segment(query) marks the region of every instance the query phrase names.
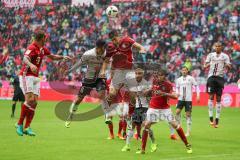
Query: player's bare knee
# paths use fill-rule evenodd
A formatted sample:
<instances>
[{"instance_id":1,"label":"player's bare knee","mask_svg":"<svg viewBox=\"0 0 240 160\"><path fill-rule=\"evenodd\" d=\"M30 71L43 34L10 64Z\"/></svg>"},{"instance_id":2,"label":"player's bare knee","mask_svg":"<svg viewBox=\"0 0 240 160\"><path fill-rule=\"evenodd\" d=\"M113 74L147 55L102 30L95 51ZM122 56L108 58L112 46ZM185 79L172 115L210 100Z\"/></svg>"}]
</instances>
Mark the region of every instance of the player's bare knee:
<instances>
[{"instance_id":1,"label":"player's bare knee","mask_svg":"<svg viewBox=\"0 0 240 160\"><path fill-rule=\"evenodd\" d=\"M101 101L102 100L105 98L105 91L104 93L100 93L98 97Z\"/></svg>"},{"instance_id":2,"label":"player's bare knee","mask_svg":"<svg viewBox=\"0 0 240 160\"><path fill-rule=\"evenodd\" d=\"M178 126L177 122L173 121L171 122L169 122L171 126L175 129L179 128L178 127Z\"/></svg>"},{"instance_id":3,"label":"player's bare knee","mask_svg":"<svg viewBox=\"0 0 240 160\"><path fill-rule=\"evenodd\" d=\"M216 101L219 102L221 102L221 96L217 95L216 97Z\"/></svg>"},{"instance_id":4,"label":"player's bare knee","mask_svg":"<svg viewBox=\"0 0 240 160\"><path fill-rule=\"evenodd\" d=\"M191 117L191 112L186 112L186 117Z\"/></svg>"},{"instance_id":5,"label":"player's bare knee","mask_svg":"<svg viewBox=\"0 0 240 160\"><path fill-rule=\"evenodd\" d=\"M210 100L214 100L214 94L209 94L209 98Z\"/></svg>"},{"instance_id":6,"label":"player's bare knee","mask_svg":"<svg viewBox=\"0 0 240 160\"><path fill-rule=\"evenodd\" d=\"M144 129L150 129L151 125L151 123L147 122L146 122L144 126Z\"/></svg>"},{"instance_id":7,"label":"player's bare knee","mask_svg":"<svg viewBox=\"0 0 240 160\"><path fill-rule=\"evenodd\" d=\"M177 109L176 111L176 115L179 116L181 112L181 110Z\"/></svg>"},{"instance_id":8,"label":"player's bare knee","mask_svg":"<svg viewBox=\"0 0 240 160\"><path fill-rule=\"evenodd\" d=\"M78 96L76 100L75 101L75 105L79 105L83 99L85 97L83 96Z\"/></svg>"}]
</instances>

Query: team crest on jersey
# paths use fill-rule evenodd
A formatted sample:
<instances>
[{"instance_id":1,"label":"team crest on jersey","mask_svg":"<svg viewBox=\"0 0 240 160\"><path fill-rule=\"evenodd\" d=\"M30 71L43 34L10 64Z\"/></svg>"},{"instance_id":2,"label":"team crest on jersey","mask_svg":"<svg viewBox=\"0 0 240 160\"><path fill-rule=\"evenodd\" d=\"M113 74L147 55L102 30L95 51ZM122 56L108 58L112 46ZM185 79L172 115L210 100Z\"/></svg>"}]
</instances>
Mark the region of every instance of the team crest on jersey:
<instances>
[{"instance_id":1,"label":"team crest on jersey","mask_svg":"<svg viewBox=\"0 0 240 160\"><path fill-rule=\"evenodd\" d=\"M121 46L124 48L128 47L124 44Z\"/></svg>"},{"instance_id":2,"label":"team crest on jersey","mask_svg":"<svg viewBox=\"0 0 240 160\"><path fill-rule=\"evenodd\" d=\"M124 43L120 46L124 49L125 49L129 47L130 45L130 43Z\"/></svg>"},{"instance_id":3,"label":"team crest on jersey","mask_svg":"<svg viewBox=\"0 0 240 160\"><path fill-rule=\"evenodd\" d=\"M42 47L40 50L40 54L44 55L44 49Z\"/></svg>"},{"instance_id":4,"label":"team crest on jersey","mask_svg":"<svg viewBox=\"0 0 240 160\"><path fill-rule=\"evenodd\" d=\"M24 53L27 55L29 55L31 52L31 50L28 50Z\"/></svg>"}]
</instances>

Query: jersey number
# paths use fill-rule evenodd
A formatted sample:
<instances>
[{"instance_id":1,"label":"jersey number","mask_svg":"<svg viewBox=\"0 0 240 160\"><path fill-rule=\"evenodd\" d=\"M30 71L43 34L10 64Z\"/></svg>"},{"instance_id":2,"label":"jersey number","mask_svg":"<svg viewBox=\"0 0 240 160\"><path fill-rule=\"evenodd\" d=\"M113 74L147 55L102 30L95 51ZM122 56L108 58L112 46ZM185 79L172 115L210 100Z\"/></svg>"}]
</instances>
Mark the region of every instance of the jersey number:
<instances>
[{"instance_id":1,"label":"jersey number","mask_svg":"<svg viewBox=\"0 0 240 160\"><path fill-rule=\"evenodd\" d=\"M216 75L218 67L218 63L216 64L215 64L213 72L213 75Z\"/></svg>"}]
</instances>

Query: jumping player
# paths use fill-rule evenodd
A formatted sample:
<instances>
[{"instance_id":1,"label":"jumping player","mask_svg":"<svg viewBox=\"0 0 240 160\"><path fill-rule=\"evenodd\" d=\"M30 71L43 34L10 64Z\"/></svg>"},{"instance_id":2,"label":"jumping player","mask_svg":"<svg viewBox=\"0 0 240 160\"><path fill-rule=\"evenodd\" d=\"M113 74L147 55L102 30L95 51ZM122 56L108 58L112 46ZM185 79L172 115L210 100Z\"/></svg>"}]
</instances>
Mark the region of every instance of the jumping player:
<instances>
[{"instance_id":1,"label":"jumping player","mask_svg":"<svg viewBox=\"0 0 240 160\"><path fill-rule=\"evenodd\" d=\"M126 85L126 74L132 70L133 64L133 55L132 48L138 49L139 53L145 53L146 51L143 46L136 42L134 40L127 36L123 37L120 37L117 31L118 30L112 30L109 34L109 39L110 37L111 41L108 45L107 53L108 52L110 56L111 54L112 62L112 66L111 66L114 73L113 76L111 84L111 89L109 94L106 99L105 105L106 105L110 106L114 97L116 97L117 94L120 88L124 86L125 83ZM134 104L129 104L135 106L135 98L130 92L131 102ZM108 61L105 62L110 62L110 57Z\"/></svg>"},{"instance_id":2,"label":"jumping player","mask_svg":"<svg viewBox=\"0 0 240 160\"><path fill-rule=\"evenodd\" d=\"M221 100L222 92L224 88L224 77L223 79L225 67L229 68L230 70L231 66L230 60L228 55L222 52L222 48L223 48L221 43L218 42L214 44L215 52L210 53L207 57L204 66L204 68L206 68L210 67L208 75L207 85L206 88L209 95L208 105L209 109L208 108L209 113L210 125L215 126L213 127L218 128L219 121L221 109ZM214 122L213 118L214 98L214 96L215 94L216 96L216 117Z\"/></svg>"},{"instance_id":3,"label":"jumping player","mask_svg":"<svg viewBox=\"0 0 240 160\"><path fill-rule=\"evenodd\" d=\"M107 55L105 50L106 48L106 41L100 39L96 41L96 47L87 51L83 54L81 58L67 73L69 73L75 70L81 66L83 65L87 65L87 70L80 89L78 94L75 100L72 104L70 108L70 113L65 123L65 127L69 128L74 115L76 112L78 108L78 106L82 101L86 95L91 94L89 93L93 90L92 89L96 88L97 91L99 96L98 98L103 99L105 96L106 85L105 74L103 75L99 74L103 68L103 62L104 62Z\"/></svg>"},{"instance_id":4,"label":"jumping player","mask_svg":"<svg viewBox=\"0 0 240 160\"><path fill-rule=\"evenodd\" d=\"M24 133L31 136L35 136L35 134L30 127L30 125L34 116L35 111L37 104L38 98L40 95L40 78L38 77L39 73L39 71L42 61L45 56L53 60L70 60L71 58L67 56L54 55L50 53L48 49L44 46L47 40L47 36L45 35L45 31L38 29L37 29L34 34L34 40L32 44L30 44L24 54L23 63L19 77L20 82L20 86L25 96L25 101L22 106L21 111L20 119L19 119L17 127L17 134L22 137ZM26 122L24 128L23 130L23 123L26 118Z\"/></svg>"},{"instance_id":5,"label":"jumping player","mask_svg":"<svg viewBox=\"0 0 240 160\"><path fill-rule=\"evenodd\" d=\"M110 107L113 109L105 113L105 123L107 124L109 129L110 135L108 138L109 140L114 139L113 124L112 120L114 116L118 115L119 117L119 126L118 133L117 137L120 139L124 140L125 139L124 135L126 131L126 126L127 126L126 122L124 118L124 113L126 112L124 106L125 108L124 101L124 95L123 95L120 90L117 95L114 99ZM107 85L107 90L109 94L109 89L111 81L111 79L108 79L106 83ZM123 130L123 136L121 132L122 132Z\"/></svg>"}]
</instances>

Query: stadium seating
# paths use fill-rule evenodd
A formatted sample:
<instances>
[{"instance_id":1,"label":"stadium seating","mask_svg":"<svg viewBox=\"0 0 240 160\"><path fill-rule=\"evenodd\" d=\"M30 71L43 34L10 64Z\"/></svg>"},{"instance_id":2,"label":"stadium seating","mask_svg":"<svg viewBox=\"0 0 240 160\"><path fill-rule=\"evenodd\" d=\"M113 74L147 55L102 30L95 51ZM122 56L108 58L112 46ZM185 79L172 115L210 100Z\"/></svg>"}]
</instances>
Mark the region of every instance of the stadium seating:
<instances>
[{"instance_id":1,"label":"stadium seating","mask_svg":"<svg viewBox=\"0 0 240 160\"><path fill-rule=\"evenodd\" d=\"M218 0L205 1L201 2L196 0L182 2L176 1L165 3L166 2L153 1L146 3L127 3L119 6L121 17L116 21L123 34L127 34L145 46L149 53L136 56L136 62L141 63L159 63L167 66L168 70L170 71L169 78L172 82L179 74L179 68L183 65L187 65L191 67L192 73L200 83L205 83L206 72L202 69L203 63L208 53L212 51L212 46L214 42L219 40L224 42L225 52L231 57L233 65L233 70L224 76L228 83L234 83L239 79L240 71L240 43L239 36L240 16L240 7L239 3L234 4L230 9L226 9L221 13L218 12L222 9ZM20 66L24 50L31 40L32 30L38 26L43 26L50 36L50 40L47 46L53 54L58 54L74 56L80 55L87 49L93 47L95 40L99 37L105 37L109 31L108 21L104 11L105 7L93 6L79 6L61 5L42 7L36 7L33 9L28 9L24 8L11 10L0 5L0 52L5 53L0 56L7 56L7 60L2 63L0 67L0 79L7 80ZM43 63L41 71L42 80L49 81L60 79L56 72L56 64L48 60ZM78 78L75 73L68 77L70 80ZM49 76L50 72L54 73Z\"/></svg>"}]
</instances>

